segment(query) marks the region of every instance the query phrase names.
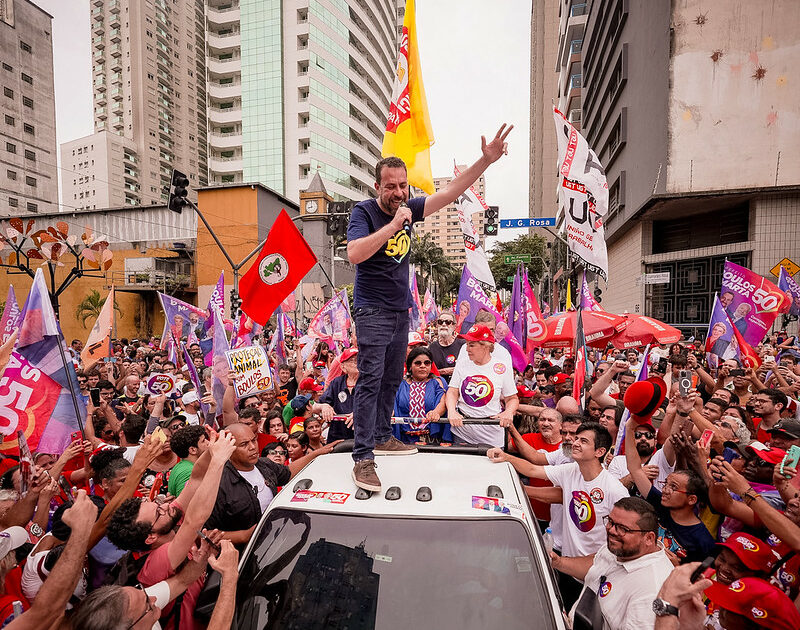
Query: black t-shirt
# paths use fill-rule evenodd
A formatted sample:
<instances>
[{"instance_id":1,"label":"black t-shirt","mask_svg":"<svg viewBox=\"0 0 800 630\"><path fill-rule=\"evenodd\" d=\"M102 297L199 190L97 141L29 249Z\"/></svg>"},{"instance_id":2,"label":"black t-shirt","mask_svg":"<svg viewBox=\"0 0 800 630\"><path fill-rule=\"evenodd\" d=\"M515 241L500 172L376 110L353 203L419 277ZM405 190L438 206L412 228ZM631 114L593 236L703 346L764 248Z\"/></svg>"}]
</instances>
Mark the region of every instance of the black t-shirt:
<instances>
[{"instance_id":1,"label":"black t-shirt","mask_svg":"<svg viewBox=\"0 0 800 630\"><path fill-rule=\"evenodd\" d=\"M466 343L463 338L456 337L450 345L446 346L442 346L438 340L430 344L429 349L433 358L434 363L438 369L455 367L456 360L462 347Z\"/></svg>"},{"instance_id":2,"label":"black t-shirt","mask_svg":"<svg viewBox=\"0 0 800 630\"><path fill-rule=\"evenodd\" d=\"M278 391L277 400L279 400L284 407L287 404L297 395L298 383L294 376L289 379L285 386L278 385Z\"/></svg>"},{"instance_id":3,"label":"black t-shirt","mask_svg":"<svg viewBox=\"0 0 800 630\"><path fill-rule=\"evenodd\" d=\"M716 541L702 522L690 526L680 525L672 519L669 509L662 506L661 501L662 493L653 486L645 499L656 509L659 522L659 537L665 548L676 554L682 563L701 561L710 555L715 546Z\"/></svg>"},{"instance_id":4,"label":"black t-shirt","mask_svg":"<svg viewBox=\"0 0 800 630\"><path fill-rule=\"evenodd\" d=\"M408 266L411 241L405 229L401 229L384 245L368 259L356 265L356 274L354 286L354 307L377 307L393 311L403 311L411 307ZM378 231L392 221L393 217L382 211L375 199L368 199L355 205L352 211L348 227L347 236L348 241L353 241ZM425 197L408 199L408 205L412 212L412 223L423 220Z\"/></svg>"}]
</instances>

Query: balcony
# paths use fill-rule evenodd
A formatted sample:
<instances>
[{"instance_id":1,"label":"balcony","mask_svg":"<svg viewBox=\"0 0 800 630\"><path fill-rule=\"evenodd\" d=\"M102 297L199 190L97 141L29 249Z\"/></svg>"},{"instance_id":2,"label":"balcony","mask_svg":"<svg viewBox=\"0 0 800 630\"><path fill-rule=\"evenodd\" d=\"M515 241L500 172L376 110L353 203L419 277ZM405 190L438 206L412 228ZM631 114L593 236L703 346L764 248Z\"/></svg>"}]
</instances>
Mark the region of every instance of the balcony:
<instances>
[{"instance_id":1,"label":"balcony","mask_svg":"<svg viewBox=\"0 0 800 630\"><path fill-rule=\"evenodd\" d=\"M125 259L125 266L124 271L112 271L108 282L118 287L124 287L128 290L158 291L174 293L179 290L185 290L195 286L195 273L193 261L185 258L157 258L153 257L141 258L130 257Z\"/></svg>"},{"instance_id":2,"label":"balcony","mask_svg":"<svg viewBox=\"0 0 800 630\"><path fill-rule=\"evenodd\" d=\"M207 37L207 41L209 48L217 50L228 50L241 47L241 35L239 31L236 31L232 33L223 35L222 34L208 33Z\"/></svg>"},{"instance_id":3,"label":"balcony","mask_svg":"<svg viewBox=\"0 0 800 630\"><path fill-rule=\"evenodd\" d=\"M221 26L240 22L240 9L238 5L225 9L219 9L208 6L206 9L206 16L210 24Z\"/></svg>"},{"instance_id":4,"label":"balcony","mask_svg":"<svg viewBox=\"0 0 800 630\"><path fill-rule=\"evenodd\" d=\"M242 131L236 131L234 132L226 133L212 132L208 134L208 140L211 147L218 149L225 149L241 147L243 142Z\"/></svg>"},{"instance_id":5,"label":"balcony","mask_svg":"<svg viewBox=\"0 0 800 630\"><path fill-rule=\"evenodd\" d=\"M210 107L209 110L208 117L211 123L220 124L240 122L242 119L242 110L240 105L239 107L229 108L221 109L223 108Z\"/></svg>"},{"instance_id":6,"label":"balcony","mask_svg":"<svg viewBox=\"0 0 800 630\"><path fill-rule=\"evenodd\" d=\"M211 82L207 83L207 93L211 98L226 99L241 97L241 80L235 80L228 83Z\"/></svg>"},{"instance_id":7,"label":"balcony","mask_svg":"<svg viewBox=\"0 0 800 630\"><path fill-rule=\"evenodd\" d=\"M232 173L241 172L243 169L243 161L242 157L225 158L213 156L209 158L209 170L216 173Z\"/></svg>"},{"instance_id":8,"label":"balcony","mask_svg":"<svg viewBox=\"0 0 800 630\"><path fill-rule=\"evenodd\" d=\"M117 130L122 130L124 127L124 120L122 116L120 115L116 115L111 121L111 125Z\"/></svg>"},{"instance_id":9,"label":"balcony","mask_svg":"<svg viewBox=\"0 0 800 630\"><path fill-rule=\"evenodd\" d=\"M113 57L120 57L121 55L121 44L117 43L113 45L108 49Z\"/></svg>"},{"instance_id":10,"label":"balcony","mask_svg":"<svg viewBox=\"0 0 800 630\"><path fill-rule=\"evenodd\" d=\"M570 46L570 55L579 55L582 50L582 39L580 40L575 40L571 41Z\"/></svg>"},{"instance_id":11,"label":"balcony","mask_svg":"<svg viewBox=\"0 0 800 630\"><path fill-rule=\"evenodd\" d=\"M120 28L115 28L110 31L109 36L111 41L115 43L117 43L121 41L121 32Z\"/></svg>"},{"instance_id":12,"label":"balcony","mask_svg":"<svg viewBox=\"0 0 800 630\"><path fill-rule=\"evenodd\" d=\"M235 56L228 59L221 59L213 57L207 57L207 66L209 71L216 74L224 74L241 73L241 56Z\"/></svg>"},{"instance_id":13,"label":"balcony","mask_svg":"<svg viewBox=\"0 0 800 630\"><path fill-rule=\"evenodd\" d=\"M127 153L124 153L123 156L124 161L129 162L133 164L139 163L135 155Z\"/></svg>"},{"instance_id":14,"label":"balcony","mask_svg":"<svg viewBox=\"0 0 800 630\"><path fill-rule=\"evenodd\" d=\"M588 11L588 3L578 3L571 5L569 13L570 17L574 17L586 15Z\"/></svg>"},{"instance_id":15,"label":"balcony","mask_svg":"<svg viewBox=\"0 0 800 630\"><path fill-rule=\"evenodd\" d=\"M93 21L92 30L95 35L101 35L105 32L104 25L102 19Z\"/></svg>"},{"instance_id":16,"label":"balcony","mask_svg":"<svg viewBox=\"0 0 800 630\"><path fill-rule=\"evenodd\" d=\"M120 1L118 0L112 0L108 3L107 7L110 12L114 13L118 13L120 10Z\"/></svg>"}]
</instances>

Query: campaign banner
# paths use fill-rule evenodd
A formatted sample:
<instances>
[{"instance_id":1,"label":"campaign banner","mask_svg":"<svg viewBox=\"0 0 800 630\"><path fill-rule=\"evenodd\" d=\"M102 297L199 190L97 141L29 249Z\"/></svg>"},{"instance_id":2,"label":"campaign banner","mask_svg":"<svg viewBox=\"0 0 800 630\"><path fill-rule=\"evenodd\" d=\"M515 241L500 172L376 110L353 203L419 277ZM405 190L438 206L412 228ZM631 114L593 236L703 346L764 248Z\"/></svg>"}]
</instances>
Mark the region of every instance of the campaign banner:
<instances>
[{"instance_id":1,"label":"campaign banner","mask_svg":"<svg viewBox=\"0 0 800 630\"><path fill-rule=\"evenodd\" d=\"M784 291L790 303L788 311L789 314L800 317L800 286L787 271L784 267L781 267L778 283L778 287Z\"/></svg>"},{"instance_id":2,"label":"campaign banner","mask_svg":"<svg viewBox=\"0 0 800 630\"><path fill-rule=\"evenodd\" d=\"M553 111L557 139L559 180L558 189L559 207L564 213L564 230L571 257L576 258L583 264L584 268L597 274L607 281L608 261L602 217L608 212L609 192L605 172L597 156L586 140L554 106Z\"/></svg>"},{"instance_id":3,"label":"campaign banner","mask_svg":"<svg viewBox=\"0 0 800 630\"><path fill-rule=\"evenodd\" d=\"M469 270L465 265L463 270L458 295L456 309L457 326L456 331L465 332L474 324L477 312L482 308L494 314L497 319L501 320L501 315L485 292L480 283Z\"/></svg>"},{"instance_id":4,"label":"campaign banner","mask_svg":"<svg viewBox=\"0 0 800 630\"><path fill-rule=\"evenodd\" d=\"M790 299L785 292L771 282L751 270L726 260L724 268L722 286L720 291L719 300L731 322L748 344L754 346L761 342L779 314L787 311L791 306Z\"/></svg>"},{"instance_id":5,"label":"campaign banner","mask_svg":"<svg viewBox=\"0 0 800 630\"><path fill-rule=\"evenodd\" d=\"M234 389L236 395L239 399L268 390L273 389L273 381L268 359L265 350L260 346L250 346L226 351L225 356L231 371L235 372Z\"/></svg>"},{"instance_id":6,"label":"campaign banner","mask_svg":"<svg viewBox=\"0 0 800 630\"><path fill-rule=\"evenodd\" d=\"M547 330L543 314L540 309L539 305L531 286L528 277L527 270L524 270L523 279L523 301L525 309L526 319L526 332L527 336L525 349L529 356L531 364L533 361L532 355L535 347L547 337Z\"/></svg>"},{"instance_id":7,"label":"campaign banner","mask_svg":"<svg viewBox=\"0 0 800 630\"><path fill-rule=\"evenodd\" d=\"M175 392L177 388L177 380L175 376L171 374L161 373L156 373L149 376L146 381L145 386L149 394L156 396L163 394L169 396Z\"/></svg>"},{"instance_id":8,"label":"campaign banner","mask_svg":"<svg viewBox=\"0 0 800 630\"><path fill-rule=\"evenodd\" d=\"M737 354L735 347L731 348L731 343L733 339L733 327L718 296L715 296L714 304L712 312L705 344L705 352L709 354L715 355L718 359L723 360L730 358L736 358Z\"/></svg>"},{"instance_id":9,"label":"campaign banner","mask_svg":"<svg viewBox=\"0 0 800 630\"><path fill-rule=\"evenodd\" d=\"M209 330L213 322L208 322L210 312L163 293L158 293L164 312L168 330L176 343L180 342L182 338L186 338L189 343L204 340L210 335ZM190 336L196 338L190 340Z\"/></svg>"},{"instance_id":10,"label":"campaign banner","mask_svg":"<svg viewBox=\"0 0 800 630\"><path fill-rule=\"evenodd\" d=\"M344 289L335 294L320 310L314 317L309 325L307 334L311 337L331 342L340 342L347 346L349 342L350 317L347 293Z\"/></svg>"},{"instance_id":11,"label":"campaign banner","mask_svg":"<svg viewBox=\"0 0 800 630\"><path fill-rule=\"evenodd\" d=\"M485 292L492 293L496 291L495 281L490 269L487 256L481 244L480 236L477 232L472 221L472 214L485 211L488 207L482 197L475 191L475 187L471 186L454 201L464 241L466 260L466 266L470 271L475 279L480 283ZM460 170L454 165L454 174L457 178L460 174Z\"/></svg>"},{"instance_id":12,"label":"campaign banner","mask_svg":"<svg viewBox=\"0 0 800 630\"><path fill-rule=\"evenodd\" d=\"M0 451L4 454L18 454L17 431L21 431L32 449L37 450L45 429L58 402L62 388L60 384L35 367L26 358L13 351L0 382L0 434L4 438L0 444Z\"/></svg>"},{"instance_id":13,"label":"campaign banner","mask_svg":"<svg viewBox=\"0 0 800 630\"><path fill-rule=\"evenodd\" d=\"M0 334L2 337L0 343L5 343L21 325L22 317L22 313L20 308L16 299L14 288L10 285L8 290L7 297L0 324Z\"/></svg>"}]
</instances>

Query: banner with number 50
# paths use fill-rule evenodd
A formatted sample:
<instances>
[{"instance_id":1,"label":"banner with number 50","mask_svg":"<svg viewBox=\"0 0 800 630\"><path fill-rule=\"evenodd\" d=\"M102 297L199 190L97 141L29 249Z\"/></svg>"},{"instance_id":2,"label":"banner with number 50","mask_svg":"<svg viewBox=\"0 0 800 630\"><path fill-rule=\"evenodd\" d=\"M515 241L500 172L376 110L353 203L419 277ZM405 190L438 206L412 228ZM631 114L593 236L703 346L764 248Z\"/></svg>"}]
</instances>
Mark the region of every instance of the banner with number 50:
<instances>
[{"instance_id":1,"label":"banner with number 50","mask_svg":"<svg viewBox=\"0 0 800 630\"><path fill-rule=\"evenodd\" d=\"M31 451L36 451L41 437L57 403L61 392L61 386L42 371L34 367L23 357L13 352L0 381L0 433L3 437L3 441L0 445L0 451L6 454L18 452L17 430L23 431Z\"/></svg>"}]
</instances>

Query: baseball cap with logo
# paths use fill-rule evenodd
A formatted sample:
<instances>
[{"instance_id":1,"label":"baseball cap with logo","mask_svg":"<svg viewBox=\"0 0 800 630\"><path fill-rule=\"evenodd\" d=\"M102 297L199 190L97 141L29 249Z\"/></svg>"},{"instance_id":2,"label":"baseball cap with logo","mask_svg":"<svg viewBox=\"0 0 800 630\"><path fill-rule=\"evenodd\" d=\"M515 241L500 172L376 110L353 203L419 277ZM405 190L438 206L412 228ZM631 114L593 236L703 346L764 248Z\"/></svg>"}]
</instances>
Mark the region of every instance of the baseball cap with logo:
<instances>
[{"instance_id":1,"label":"baseball cap with logo","mask_svg":"<svg viewBox=\"0 0 800 630\"><path fill-rule=\"evenodd\" d=\"M778 421L773 427L766 430L767 433L773 433L777 432L784 433L795 439L800 439L800 420L793 418L785 418Z\"/></svg>"},{"instance_id":2,"label":"baseball cap with logo","mask_svg":"<svg viewBox=\"0 0 800 630\"><path fill-rule=\"evenodd\" d=\"M298 386L298 390L316 392L323 391L324 388L316 381L312 377L307 377L300 382Z\"/></svg>"},{"instance_id":3,"label":"baseball cap with logo","mask_svg":"<svg viewBox=\"0 0 800 630\"><path fill-rule=\"evenodd\" d=\"M408 335L408 346L425 345L425 340L419 332L415 331L411 331Z\"/></svg>"},{"instance_id":4,"label":"baseball cap with logo","mask_svg":"<svg viewBox=\"0 0 800 630\"><path fill-rule=\"evenodd\" d=\"M764 541L744 532L737 532L724 541L716 544L720 547L726 547L736 554L740 561L748 568L752 570L768 573L781 556L776 550Z\"/></svg>"},{"instance_id":5,"label":"baseball cap with logo","mask_svg":"<svg viewBox=\"0 0 800 630\"><path fill-rule=\"evenodd\" d=\"M358 354L358 348L346 348L342 353L340 357L340 364L354 357Z\"/></svg>"},{"instance_id":6,"label":"baseball cap with logo","mask_svg":"<svg viewBox=\"0 0 800 630\"><path fill-rule=\"evenodd\" d=\"M8 553L20 547L24 544L28 542L28 533L24 528L17 526L13 526L0 531L0 559L4 558Z\"/></svg>"},{"instance_id":7,"label":"baseball cap with logo","mask_svg":"<svg viewBox=\"0 0 800 630\"><path fill-rule=\"evenodd\" d=\"M571 377L567 374L565 373L558 373L552 377L552 380L553 384L559 384L564 383Z\"/></svg>"},{"instance_id":8,"label":"baseball cap with logo","mask_svg":"<svg viewBox=\"0 0 800 630\"><path fill-rule=\"evenodd\" d=\"M327 363L324 361L315 361L312 367L322 369L326 367L327 367Z\"/></svg>"},{"instance_id":9,"label":"baseball cap with logo","mask_svg":"<svg viewBox=\"0 0 800 630\"><path fill-rule=\"evenodd\" d=\"M535 392L526 387L524 384L517 385L517 390L518 396L526 398L533 397L535 394Z\"/></svg>"},{"instance_id":10,"label":"baseball cap with logo","mask_svg":"<svg viewBox=\"0 0 800 630\"><path fill-rule=\"evenodd\" d=\"M715 604L721 608L742 616L760 626L773 630L797 630L800 626L800 614L790 598L778 588L759 578L741 578L728 585L724 585L719 582L715 582L705 590L706 596Z\"/></svg>"},{"instance_id":11,"label":"baseball cap with logo","mask_svg":"<svg viewBox=\"0 0 800 630\"><path fill-rule=\"evenodd\" d=\"M495 339L493 331L489 327L482 324L475 324L465 333L458 336L468 341L484 341L494 343Z\"/></svg>"},{"instance_id":12,"label":"baseball cap with logo","mask_svg":"<svg viewBox=\"0 0 800 630\"><path fill-rule=\"evenodd\" d=\"M782 461L786 454L785 450L774 447L766 447L763 443L755 441L750 444L745 448L748 453L754 454L762 460L771 464L777 464Z\"/></svg>"}]
</instances>

